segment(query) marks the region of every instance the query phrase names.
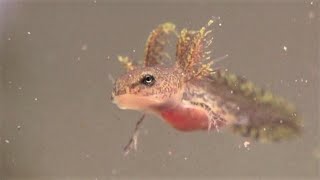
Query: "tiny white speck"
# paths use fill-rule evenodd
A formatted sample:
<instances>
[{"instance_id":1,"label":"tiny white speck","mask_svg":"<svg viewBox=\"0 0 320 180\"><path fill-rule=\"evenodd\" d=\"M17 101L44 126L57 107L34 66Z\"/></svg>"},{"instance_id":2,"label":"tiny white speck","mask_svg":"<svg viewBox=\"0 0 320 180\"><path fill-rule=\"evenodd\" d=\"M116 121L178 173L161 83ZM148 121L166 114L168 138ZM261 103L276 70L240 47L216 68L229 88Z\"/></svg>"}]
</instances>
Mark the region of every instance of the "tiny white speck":
<instances>
[{"instance_id":1,"label":"tiny white speck","mask_svg":"<svg viewBox=\"0 0 320 180\"><path fill-rule=\"evenodd\" d=\"M283 122L283 120L280 120L280 124L284 123Z\"/></svg>"},{"instance_id":2,"label":"tiny white speck","mask_svg":"<svg viewBox=\"0 0 320 180\"><path fill-rule=\"evenodd\" d=\"M297 78L295 81L296 82L298 82Z\"/></svg>"},{"instance_id":3,"label":"tiny white speck","mask_svg":"<svg viewBox=\"0 0 320 180\"><path fill-rule=\"evenodd\" d=\"M5 143L9 144L11 142L7 139L6 138Z\"/></svg>"},{"instance_id":4,"label":"tiny white speck","mask_svg":"<svg viewBox=\"0 0 320 180\"><path fill-rule=\"evenodd\" d=\"M170 155L172 155L172 151L168 151L168 155L172 156Z\"/></svg>"},{"instance_id":5,"label":"tiny white speck","mask_svg":"<svg viewBox=\"0 0 320 180\"><path fill-rule=\"evenodd\" d=\"M134 50L133 48L133 52L136 52L135 48Z\"/></svg>"},{"instance_id":6,"label":"tiny white speck","mask_svg":"<svg viewBox=\"0 0 320 180\"><path fill-rule=\"evenodd\" d=\"M98 1L94 0L93 3L98 3L96 2Z\"/></svg>"},{"instance_id":7,"label":"tiny white speck","mask_svg":"<svg viewBox=\"0 0 320 180\"><path fill-rule=\"evenodd\" d=\"M225 69L226 73L228 70L229 69Z\"/></svg>"},{"instance_id":8,"label":"tiny white speck","mask_svg":"<svg viewBox=\"0 0 320 180\"><path fill-rule=\"evenodd\" d=\"M8 84L12 84L12 81L8 81Z\"/></svg>"},{"instance_id":9,"label":"tiny white speck","mask_svg":"<svg viewBox=\"0 0 320 180\"><path fill-rule=\"evenodd\" d=\"M188 160L188 158L186 157L184 157L184 160Z\"/></svg>"},{"instance_id":10,"label":"tiny white speck","mask_svg":"<svg viewBox=\"0 0 320 180\"><path fill-rule=\"evenodd\" d=\"M110 56L107 56L108 61L110 58Z\"/></svg>"},{"instance_id":11,"label":"tiny white speck","mask_svg":"<svg viewBox=\"0 0 320 180\"><path fill-rule=\"evenodd\" d=\"M247 148L250 144L250 142L249 141L245 141L244 143L244 147Z\"/></svg>"},{"instance_id":12,"label":"tiny white speck","mask_svg":"<svg viewBox=\"0 0 320 180\"><path fill-rule=\"evenodd\" d=\"M303 82L304 80L305 79L301 78L300 81Z\"/></svg>"},{"instance_id":13,"label":"tiny white speck","mask_svg":"<svg viewBox=\"0 0 320 180\"><path fill-rule=\"evenodd\" d=\"M287 46L283 46L283 50L286 51L288 50Z\"/></svg>"},{"instance_id":14,"label":"tiny white speck","mask_svg":"<svg viewBox=\"0 0 320 180\"><path fill-rule=\"evenodd\" d=\"M12 40L10 39L12 38L8 37L8 41Z\"/></svg>"},{"instance_id":15,"label":"tiny white speck","mask_svg":"<svg viewBox=\"0 0 320 180\"><path fill-rule=\"evenodd\" d=\"M238 112L240 109L239 105L237 108Z\"/></svg>"},{"instance_id":16,"label":"tiny white speck","mask_svg":"<svg viewBox=\"0 0 320 180\"><path fill-rule=\"evenodd\" d=\"M263 128L264 131L266 131L266 128Z\"/></svg>"},{"instance_id":17,"label":"tiny white speck","mask_svg":"<svg viewBox=\"0 0 320 180\"><path fill-rule=\"evenodd\" d=\"M19 126L18 124L17 129L20 130L21 128L20 124Z\"/></svg>"},{"instance_id":18,"label":"tiny white speck","mask_svg":"<svg viewBox=\"0 0 320 180\"><path fill-rule=\"evenodd\" d=\"M81 58L79 57L77 57L77 61L80 61Z\"/></svg>"},{"instance_id":19,"label":"tiny white speck","mask_svg":"<svg viewBox=\"0 0 320 180\"><path fill-rule=\"evenodd\" d=\"M19 90L22 90L22 87L18 87Z\"/></svg>"},{"instance_id":20,"label":"tiny white speck","mask_svg":"<svg viewBox=\"0 0 320 180\"><path fill-rule=\"evenodd\" d=\"M219 23L220 28L222 25L222 23Z\"/></svg>"},{"instance_id":21,"label":"tiny white speck","mask_svg":"<svg viewBox=\"0 0 320 180\"><path fill-rule=\"evenodd\" d=\"M312 1L311 0L310 5L313 5L314 2Z\"/></svg>"},{"instance_id":22,"label":"tiny white speck","mask_svg":"<svg viewBox=\"0 0 320 180\"><path fill-rule=\"evenodd\" d=\"M38 98L34 98L35 101L38 101Z\"/></svg>"},{"instance_id":23,"label":"tiny white speck","mask_svg":"<svg viewBox=\"0 0 320 180\"><path fill-rule=\"evenodd\" d=\"M305 83L308 83L308 80L305 80Z\"/></svg>"},{"instance_id":24,"label":"tiny white speck","mask_svg":"<svg viewBox=\"0 0 320 180\"><path fill-rule=\"evenodd\" d=\"M233 90L231 90L230 93L233 94Z\"/></svg>"},{"instance_id":25,"label":"tiny white speck","mask_svg":"<svg viewBox=\"0 0 320 180\"><path fill-rule=\"evenodd\" d=\"M28 31L27 34L30 35L31 33L32 32Z\"/></svg>"}]
</instances>

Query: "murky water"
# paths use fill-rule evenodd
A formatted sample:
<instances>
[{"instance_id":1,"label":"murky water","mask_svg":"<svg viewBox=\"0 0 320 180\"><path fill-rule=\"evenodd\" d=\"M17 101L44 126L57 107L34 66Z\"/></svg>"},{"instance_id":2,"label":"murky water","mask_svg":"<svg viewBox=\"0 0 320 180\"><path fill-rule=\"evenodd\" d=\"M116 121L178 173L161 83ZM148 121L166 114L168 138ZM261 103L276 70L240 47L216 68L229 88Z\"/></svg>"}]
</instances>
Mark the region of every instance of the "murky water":
<instances>
[{"instance_id":1,"label":"murky water","mask_svg":"<svg viewBox=\"0 0 320 180\"><path fill-rule=\"evenodd\" d=\"M319 162L320 152L319 129L319 5L318 1L281 2L253 1L231 1L225 2L191 1L187 3L166 1L148 2L86 0L76 1L24 1L10 2L4 0L0 2L0 59L0 99L1 106L0 133L0 179L139 179L174 179L249 179L317 179L320 175ZM222 61L219 65L254 81L259 85L287 98L296 105L304 120L304 133L300 139L282 143L270 144L245 143L247 139L236 136L227 131L222 133L209 133L204 132L184 133L175 130L157 118L149 116L140 134L138 151L124 158L122 148L127 142L133 130L135 123L141 115L137 112L119 110L110 100L112 85L109 76L116 77L125 71L115 58L120 54L128 55L139 61L142 57L145 41L150 31L157 25L166 21L173 21L178 28L187 27L197 29L206 23L212 16L220 17L219 24L215 26L214 56L219 57L229 54L228 58Z\"/></svg>"}]
</instances>

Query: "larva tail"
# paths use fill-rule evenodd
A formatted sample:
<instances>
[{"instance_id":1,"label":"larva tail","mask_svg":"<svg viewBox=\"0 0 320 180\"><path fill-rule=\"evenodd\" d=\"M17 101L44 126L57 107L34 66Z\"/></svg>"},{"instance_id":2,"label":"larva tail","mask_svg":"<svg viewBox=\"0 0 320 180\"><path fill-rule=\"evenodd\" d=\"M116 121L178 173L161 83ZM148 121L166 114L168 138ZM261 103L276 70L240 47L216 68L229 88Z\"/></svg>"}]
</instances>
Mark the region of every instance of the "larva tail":
<instances>
[{"instance_id":1,"label":"larva tail","mask_svg":"<svg viewBox=\"0 0 320 180\"><path fill-rule=\"evenodd\" d=\"M234 112L235 118L236 116L239 121L230 126L233 132L246 137L250 137L262 142L270 142L293 138L299 136L301 133L301 120L296 111L293 105L289 103L282 98L276 96L269 92L257 87L251 82L226 71L219 70L214 73L210 79L212 80L211 85L213 93L223 98L227 103L235 105L229 107L229 112Z\"/></svg>"},{"instance_id":2,"label":"larva tail","mask_svg":"<svg viewBox=\"0 0 320 180\"><path fill-rule=\"evenodd\" d=\"M258 141L263 142L272 142L290 139L297 137L301 134L301 127L299 123L298 124L296 120L291 119L288 119L284 120L277 120L273 121L271 120L270 122L258 125L250 125L252 124L244 125L236 124L231 127L232 131L235 133L245 137L250 137Z\"/></svg>"}]
</instances>

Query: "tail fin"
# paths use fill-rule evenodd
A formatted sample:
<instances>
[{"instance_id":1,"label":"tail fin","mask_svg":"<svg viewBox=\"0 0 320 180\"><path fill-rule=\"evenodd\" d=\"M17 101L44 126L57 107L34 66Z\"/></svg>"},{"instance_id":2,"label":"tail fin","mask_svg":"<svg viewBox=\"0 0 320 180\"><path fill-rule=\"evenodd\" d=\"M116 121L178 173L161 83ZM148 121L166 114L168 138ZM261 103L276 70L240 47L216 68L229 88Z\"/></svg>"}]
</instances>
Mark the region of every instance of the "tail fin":
<instances>
[{"instance_id":1,"label":"tail fin","mask_svg":"<svg viewBox=\"0 0 320 180\"><path fill-rule=\"evenodd\" d=\"M231 127L232 131L235 133L245 137L249 137L261 142L273 142L282 140L291 139L299 136L301 132L301 128L299 124L294 120L288 119L286 120L271 120L267 123L261 124L257 126L258 125L253 125L249 123L248 125L244 125L236 124Z\"/></svg>"},{"instance_id":2,"label":"tail fin","mask_svg":"<svg viewBox=\"0 0 320 180\"><path fill-rule=\"evenodd\" d=\"M251 82L237 76L233 74L222 70L217 70L210 78L210 91L219 96L226 101L236 105L239 111L233 109L229 110L234 113L238 120L238 122L230 126L233 132L246 137L250 137L262 142L270 142L293 138L299 136L301 133L301 121L293 105L289 103L282 98L276 96L269 92L257 87Z\"/></svg>"}]
</instances>

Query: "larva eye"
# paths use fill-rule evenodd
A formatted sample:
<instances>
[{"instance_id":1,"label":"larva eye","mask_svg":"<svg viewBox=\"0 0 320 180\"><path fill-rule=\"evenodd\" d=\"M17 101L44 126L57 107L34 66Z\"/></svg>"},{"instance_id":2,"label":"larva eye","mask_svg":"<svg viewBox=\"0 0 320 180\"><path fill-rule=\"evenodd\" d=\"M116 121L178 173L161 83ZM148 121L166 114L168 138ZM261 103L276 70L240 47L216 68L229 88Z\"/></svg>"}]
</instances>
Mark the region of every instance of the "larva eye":
<instances>
[{"instance_id":1,"label":"larva eye","mask_svg":"<svg viewBox=\"0 0 320 180\"><path fill-rule=\"evenodd\" d=\"M145 74L141 80L141 83L147 86L151 86L155 83L155 79L153 75L147 74L146 75Z\"/></svg>"}]
</instances>

